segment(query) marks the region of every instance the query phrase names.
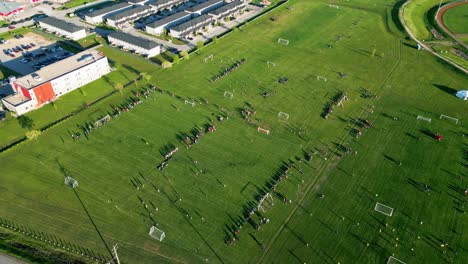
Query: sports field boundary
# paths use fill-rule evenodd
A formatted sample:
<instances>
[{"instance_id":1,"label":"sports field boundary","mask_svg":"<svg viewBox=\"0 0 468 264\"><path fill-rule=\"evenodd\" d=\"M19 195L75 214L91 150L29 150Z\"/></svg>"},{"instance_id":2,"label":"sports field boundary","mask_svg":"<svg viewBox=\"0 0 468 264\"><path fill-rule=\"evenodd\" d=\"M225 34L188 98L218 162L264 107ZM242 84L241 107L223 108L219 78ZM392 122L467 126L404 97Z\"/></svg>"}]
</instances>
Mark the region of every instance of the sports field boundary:
<instances>
[{"instance_id":1,"label":"sports field boundary","mask_svg":"<svg viewBox=\"0 0 468 264\"><path fill-rule=\"evenodd\" d=\"M409 0L403 4L399 11L399 19L405 30L412 40L413 40L426 50L428 51L438 58L449 64L466 74L468 74L468 69L466 69L462 66L453 61L446 58L440 55L436 52L434 51L428 46L423 42L417 39L411 31L407 25L404 18L404 14L406 6L412 1Z\"/></svg>"}]
</instances>

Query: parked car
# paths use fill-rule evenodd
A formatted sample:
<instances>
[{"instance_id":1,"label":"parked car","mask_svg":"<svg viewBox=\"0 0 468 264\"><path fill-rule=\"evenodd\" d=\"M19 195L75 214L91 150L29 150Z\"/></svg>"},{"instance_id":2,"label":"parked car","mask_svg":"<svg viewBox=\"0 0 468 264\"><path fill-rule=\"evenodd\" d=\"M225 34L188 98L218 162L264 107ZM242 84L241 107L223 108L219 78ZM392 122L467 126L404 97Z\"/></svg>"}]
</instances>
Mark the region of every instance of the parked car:
<instances>
[{"instance_id":1,"label":"parked car","mask_svg":"<svg viewBox=\"0 0 468 264\"><path fill-rule=\"evenodd\" d=\"M9 56L14 58L16 56L14 54L10 53L9 52Z\"/></svg>"},{"instance_id":2,"label":"parked car","mask_svg":"<svg viewBox=\"0 0 468 264\"><path fill-rule=\"evenodd\" d=\"M9 27L8 25L8 29L12 30L15 29L15 26L10 25Z\"/></svg>"},{"instance_id":3,"label":"parked car","mask_svg":"<svg viewBox=\"0 0 468 264\"><path fill-rule=\"evenodd\" d=\"M32 47L33 47L37 46L35 44L31 42L29 45Z\"/></svg>"}]
</instances>

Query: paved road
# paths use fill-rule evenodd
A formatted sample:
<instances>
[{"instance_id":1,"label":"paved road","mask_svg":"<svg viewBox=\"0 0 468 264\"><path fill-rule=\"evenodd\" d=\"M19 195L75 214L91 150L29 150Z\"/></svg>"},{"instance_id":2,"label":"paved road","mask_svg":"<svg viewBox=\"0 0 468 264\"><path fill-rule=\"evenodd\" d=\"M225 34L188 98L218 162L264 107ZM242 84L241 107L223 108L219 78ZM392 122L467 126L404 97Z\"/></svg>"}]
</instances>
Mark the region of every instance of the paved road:
<instances>
[{"instance_id":1,"label":"paved road","mask_svg":"<svg viewBox=\"0 0 468 264\"><path fill-rule=\"evenodd\" d=\"M27 264L27 263L21 260L19 260L10 256L6 255L2 253L0 253L0 264Z\"/></svg>"}]
</instances>

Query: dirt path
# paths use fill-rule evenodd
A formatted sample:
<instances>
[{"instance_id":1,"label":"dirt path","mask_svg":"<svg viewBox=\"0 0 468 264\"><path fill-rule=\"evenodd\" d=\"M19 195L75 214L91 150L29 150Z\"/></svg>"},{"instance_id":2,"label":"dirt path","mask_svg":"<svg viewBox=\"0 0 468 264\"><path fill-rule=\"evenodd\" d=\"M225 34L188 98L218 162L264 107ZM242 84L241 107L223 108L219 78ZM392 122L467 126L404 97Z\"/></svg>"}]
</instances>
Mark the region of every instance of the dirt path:
<instances>
[{"instance_id":1,"label":"dirt path","mask_svg":"<svg viewBox=\"0 0 468 264\"><path fill-rule=\"evenodd\" d=\"M23 261L2 253L0 253L0 263L3 264L26 264L28 263Z\"/></svg>"}]
</instances>

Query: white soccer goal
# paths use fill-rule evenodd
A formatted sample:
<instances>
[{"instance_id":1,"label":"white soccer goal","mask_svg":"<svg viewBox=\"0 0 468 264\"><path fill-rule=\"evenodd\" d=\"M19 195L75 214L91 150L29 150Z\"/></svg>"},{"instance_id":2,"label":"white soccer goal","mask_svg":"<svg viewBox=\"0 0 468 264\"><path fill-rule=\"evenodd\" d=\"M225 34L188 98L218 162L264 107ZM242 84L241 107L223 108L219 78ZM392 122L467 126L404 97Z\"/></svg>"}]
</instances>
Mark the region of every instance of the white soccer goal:
<instances>
[{"instance_id":1,"label":"white soccer goal","mask_svg":"<svg viewBox=\"0 0 468 264\"><path fill-rule=\"evenodd\" d=\"M377 202L375 206L374 210L378 212L388 216L392 216L393 214L394 209L390 207L383 204Z\"/></svg>"},{"instance_id":2,"label":"white soccer goal","mask_svg":"<svg viewBox=\"0 0 468 264\"><path fill-rule=\"evenodd\" d=\"M66 185L74 189L77 187L78 187L78 181L74 179L71 177L67 176L66 178L65 176L65 185Z\"/></svg>"},{"instance_id":3,"label":"white soccer goal","mask_svg":"<svg viewBox=\"0 0 468 264\"><path fill-rule=\"evenodd\" d=\"M275 67L276 65L276 64L270 61L267 61L267 66L270 67Z\"/></svg>"},{"instance_id":4,"label":"white soccer goal","mask_svg":"<svg viewBox=\"0 0 468 264\"><path fill-rule=\"evenodd\" d=\"M158 240L158 241L162 241L165 237L165 232L161 230L154 226L153 226L150 228L149 235L152 237Z\"/></svg>"},{"instance_id":5,"label":"white soccer goal","mask_svg":"<svg viewBox=\"0 0 468 264\"><path fill-rule=\"evenodd\" d=\"M204 58L204 60L203 60L205 63L209 61L213 61L214 56L213 55L213 54L210 55Z\"/></svg>"},{"instance_id":6,"label":"white soccer goal","mask_svg":"<svg viewBox=\"0 0 468 264\"><path fill-rule=\"evenodd\" d=\"M456 125L457 123L458 125L459 119L445 115L441 115L440 118L441 119L445 119L443 118L455 121Z\"/></svg>"},{"instance_id":7,"label":"white soccer goal","mask_svg":"<svg viewBox=\"0 0 468 264\"><path fill-rule=\"evenodd\" d=\"M317 80L327 82L327 78L322 76L317 76Z\"/></svg>"},{"instance_id":8,"label":"white soccer goal","mask_svg":"<svg viewBox=\"0 0 468 264\"><path fill-rule=\"evenodd\" d=\"M390 256L387 262L387 264L406 264L406 263L392 256Z\"/></svg>"},{"instance_id":9,"label":"white soccer goal","mask_svg":"<svg viewBox=\"0 0 468 264\"><path fill-rule=\"evenodd\" d=\"M104 125L108 122L109 122L111 118L110 115L107 115L102 118L96 121L94 124L95 127L99 127Z\"/></svg>"},{"instance_id":10,"label":"white soccer goal","mask_svg":"<svg viewBox=\"0 0 468 264\"><path fill-rule=\"evenodd\" d=\"M278 44L287 46L288 44L289 46L289 40L285 39L279 38L277 42Z\"/></svg>"},{"instance_id":11,"label":"white soccer goal","mask_svg":"<svg viewBox=\"0 0 468 264\"><path fill-rule=\"evenodd\" d=\"M340 6L331 4L329 4L329 7L332 8L340 9Z\"/></svg>"},{"instance_id":12,"label":"white soccer goal","mask_svg":"<svg viewBox=\"0 0 468 264\"><path fill-rule=\"evenodd\" d=\"M278 117L279 118L284 120L288 120L289 118L289 114L283 112L279 112Z\"/></svg>"},{"instance_id":13,"label":"white soccer goal","mask_svg":"<svg viewBox=\"0 0 468 264\"><path fill-rule=\"evenodd\" d=\"M193 107L195 107L195 102L187 100L185 100L185 104L189 105Z\"/></svg>"},{"instance_id":14,"label":"white soccer goal","mask_svg":"<svg viewBox=\"0 0 468 264\"><path fill-rule=\"evenodd\" d=\"M225 91L224 93L224 97L231 99L233 99L233 95L234 97L233 93Z\"/></svg>"},{"instance_id":15,"label":"white soccer goal","mask_svg":"<svg viewBox=\"0 0 468 264\"><path fill-rule=\"evenodd\" d=\"M428 121L426 122L431 122L431 118L426 117L418 115L417 118L419 120Z\"/></svg>"},{"instance_id":16,"label":"white soccer goal","mask_svg":"<svg viewBox=\"0 0 468 264\"><path fill-rule=\"evenodd\" d=\"M257 209L263 211L261 212L265 212L271 208L274 204L273 198L270 193L267 193L261 198L258 204Z\"/></svg>"}]
</instances>

